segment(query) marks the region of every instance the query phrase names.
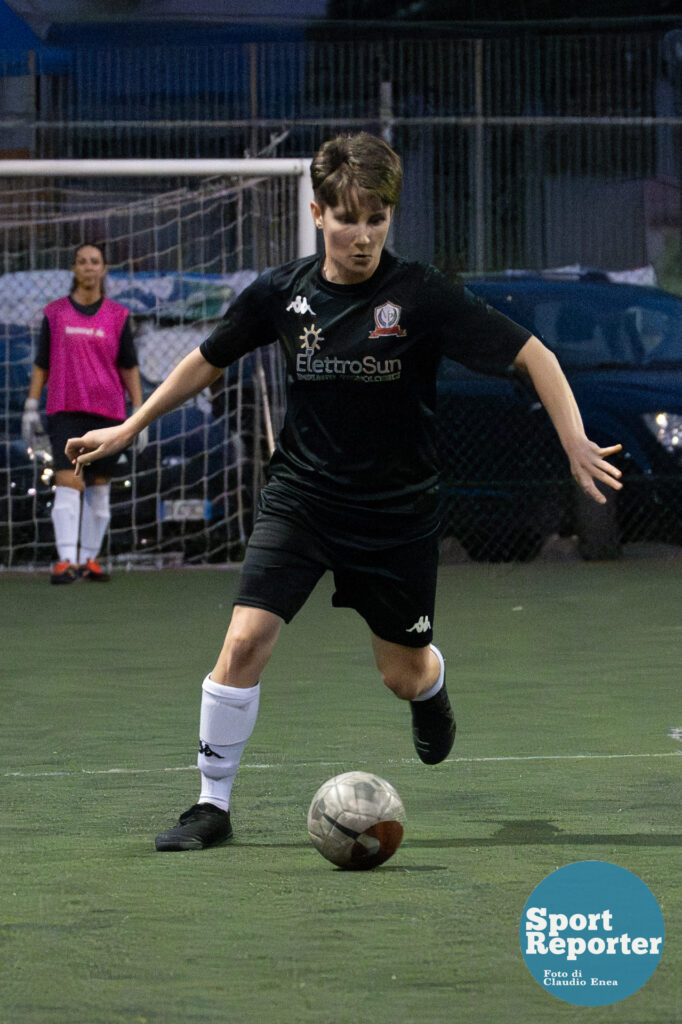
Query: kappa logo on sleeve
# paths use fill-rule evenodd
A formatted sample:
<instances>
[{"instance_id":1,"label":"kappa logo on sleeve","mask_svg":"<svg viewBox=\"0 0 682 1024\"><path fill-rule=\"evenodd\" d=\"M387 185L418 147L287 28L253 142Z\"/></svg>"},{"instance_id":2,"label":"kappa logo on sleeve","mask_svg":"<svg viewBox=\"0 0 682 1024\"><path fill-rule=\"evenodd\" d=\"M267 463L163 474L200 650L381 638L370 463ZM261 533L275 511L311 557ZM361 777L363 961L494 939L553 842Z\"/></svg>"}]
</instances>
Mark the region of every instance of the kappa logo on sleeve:
<instances>
[{"instance_id":1,"label":"kappa logo on sleeve","mask_svg":"<svg viewBox=\"0 0 682 1024\"><path fill-rule=\"evenodd\" d=\"M375 329L368 334L370 338L384 337L393 335L402 337L406 335L406 331L401 328L399 324L402 308L398 305L390 301L388 301L374 309Z\"/></svg>"}]
</instances>

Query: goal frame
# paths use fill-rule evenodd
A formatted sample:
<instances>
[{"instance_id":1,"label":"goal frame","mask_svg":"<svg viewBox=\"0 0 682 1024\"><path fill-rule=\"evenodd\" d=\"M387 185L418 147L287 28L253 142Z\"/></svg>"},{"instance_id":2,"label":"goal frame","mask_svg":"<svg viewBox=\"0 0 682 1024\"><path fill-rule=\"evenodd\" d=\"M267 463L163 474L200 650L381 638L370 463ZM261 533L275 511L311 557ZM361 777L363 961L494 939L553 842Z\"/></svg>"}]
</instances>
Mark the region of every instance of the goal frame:
<instances>
[{"instance_id":1,"label":"goal frame","mask_svg":"<svg viewBox=\"0 0 682 1024\"><path fill-rule=\"evenodd\" d=\"M244 158L111 159L18 159L0 160L0 180L30 179L34 181L62 179L198 179L227 178L247 180L256 185L268 179L288 178L294 186L293 203L289 206L296 217L296 227L290 234L291 246L289 251L299 258L314 255L317 250L317 231L311 214L310 205L314 198L310 176L311 158ZM254 380L263 419L260 426L271 454L274 445L274 422L260 350L254 354ZM176 564L174 551L166 549L171 557L170 561L161 554L152 556L151 563L157 566ZM148 564L146 555L132 555L123 559L128 564ZM29 563L30 568L41 564L40 555ZM136 458L132 453L133 477L135 473ZM16 567L10 553L8 567ZM113 556L120 562L122 556Z\"/></svg>"},{"instance_id":2,"label":"goal frame","mask_svg":"<svg viewBox=\"0 0 682 1024\"><path fill-rule=\"evenodd\" d=\"M213 176L262 177L296 177L298 182L297 193L298 218L297 231L297 255L301 257L314 254L316 250L316 229L310 213L310 204L314 198L310 176L310 159L298 158L159 158L137 159L127 158L107 160L97 159L22 159L0 160L0 178L64 176L69 177L100 177L104 178L147 177L209 177Z\"/></svg>"}]
</instances>

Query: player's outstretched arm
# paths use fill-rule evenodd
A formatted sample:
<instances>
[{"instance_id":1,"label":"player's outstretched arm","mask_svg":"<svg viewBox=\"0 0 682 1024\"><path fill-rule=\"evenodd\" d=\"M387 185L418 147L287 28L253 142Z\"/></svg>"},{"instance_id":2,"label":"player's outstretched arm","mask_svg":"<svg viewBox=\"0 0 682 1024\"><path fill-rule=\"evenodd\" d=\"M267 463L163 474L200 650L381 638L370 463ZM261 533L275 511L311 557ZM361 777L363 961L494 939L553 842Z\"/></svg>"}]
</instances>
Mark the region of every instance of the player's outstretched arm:
<instances>
[{"instance_id":1,"label":"player's outstretched arm","mask_svg":"<svg viewBox=\"0 0 682 1024\"><path fill-rule=\"evenodd\" d=\"M529 375L540 399L550 416L569 461L572 475L585 493L602 505L606 500L594 481L598 481L616 490L622 489L621 471L607 461L608 457L622 449L620 443L603 449L587 438L580 413L573 393L555 355L535 337L531 336L515 358L515 367Z\"/></svg>"},{"instance_id":2,"label":"player's outstretched arm","mask_svg":"<svg viewBox=\"0 0 682 1024\"><path fill-rule=\"evenodd\" d=\"M68 439L65 450L77 473L81 472L83 467L103 457L116 454L131 444L135 437L152 422L164 414L176 408L214 382L223 371L208 362L197 348L188 354L140 407L123 423L117 426L93 430L80 437Z\"/></svg>"}]
</instances>

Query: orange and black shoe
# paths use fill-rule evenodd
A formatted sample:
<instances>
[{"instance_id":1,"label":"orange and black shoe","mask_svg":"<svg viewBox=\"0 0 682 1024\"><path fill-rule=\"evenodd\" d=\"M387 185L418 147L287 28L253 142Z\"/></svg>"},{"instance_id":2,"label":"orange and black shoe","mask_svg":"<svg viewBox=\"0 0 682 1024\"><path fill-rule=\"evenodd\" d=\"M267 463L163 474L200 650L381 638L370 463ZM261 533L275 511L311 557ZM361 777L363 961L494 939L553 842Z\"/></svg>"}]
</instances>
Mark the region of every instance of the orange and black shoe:
<instances>
[{"instance_id":1,"label":"orange and black shoe","mask_svg":"<svg viewBox=\"0 0 682 1024\"><path fill-rule=\"evenodd\" d=\"M78 569L68 560L57 562L51 571L50 580L51 584L69 584L77 581L79 577Z\"/></svg>"},{"instance_id":2,"label":"orange and black shoe","mask_svg":"<svg viewBox=\"0 0 682 1024\"><path fill-rule=\"evenodd\" d=\"M81 579L93 582L106 582L110 581L110 574L104 572L98 562L94 559L88 559L85 565L79 568L78 573Z\"/></svg>"}]
</instances>

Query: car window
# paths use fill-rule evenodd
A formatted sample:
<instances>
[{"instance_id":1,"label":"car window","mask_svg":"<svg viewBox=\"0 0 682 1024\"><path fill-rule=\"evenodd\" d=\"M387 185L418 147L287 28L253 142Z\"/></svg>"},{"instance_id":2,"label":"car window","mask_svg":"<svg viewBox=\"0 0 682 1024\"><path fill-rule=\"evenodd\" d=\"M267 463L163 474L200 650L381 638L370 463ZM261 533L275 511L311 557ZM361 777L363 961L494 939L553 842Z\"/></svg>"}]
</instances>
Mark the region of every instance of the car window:
<instances>
[{"instance_id":1,"label":"car window","mask_svg":"<svg viewBox=\"0 0 682 1024\"><path fill-rule=\"evenodd\" d=\"M544 304L545 308L538 311L538 318L545 332L543 339L557 355L563 365L570 367L585 367L603 365L616 361L615 357L611 325L604 322L601 309L592 302L579 302L579 295L569 301L556 302Z\"/></svg>"},{"instance_id":2,"label":"car window","mask_svg":"<svg viewBox=\"0 0 682 1024\"><path fill-rule=\"evenodd\" d=\"M641 340L643 352L643 360L645 364L672 362L682 362L682 311L674 309L635 307L630 312L636 330Z\"/></svg>"},{"instance_id":3,"label":"car window","mask_svg":"<svg viewBox=\"0 0 682 1024\"><path fill-rule=\"evenodd\" d=\"M610 342L613 331L604 323L603 306L584 290L545 288L540 284L531 291L524 289L518 295L512 285L501 289L497 288L483 293L487 301L512 319L529 329L555 353L565 368L590 367L614 363L614 356ZM621 346L620 359L624 355Z\"/></svg>"},{"instance_id":4,"label":"car window","mask_svg":"<svg viewBox=\"0 0 682 1024\"><path fill-rule=\"evenodd\" d=\"M480 288L479 292L489 303L532 331L556 354L565 369L595 368L601 366L644 366L668 363L682 363L682 300L651 289L587 284L560 286L534 283L532 289L525 283Z\"/></svg>"}]
</instances>

